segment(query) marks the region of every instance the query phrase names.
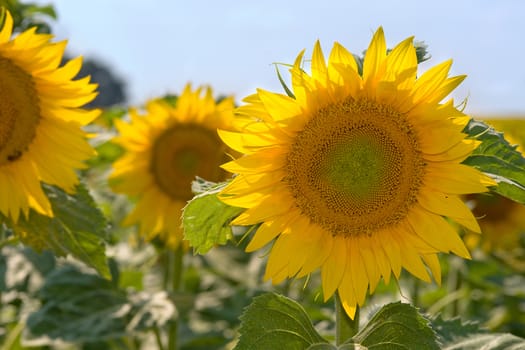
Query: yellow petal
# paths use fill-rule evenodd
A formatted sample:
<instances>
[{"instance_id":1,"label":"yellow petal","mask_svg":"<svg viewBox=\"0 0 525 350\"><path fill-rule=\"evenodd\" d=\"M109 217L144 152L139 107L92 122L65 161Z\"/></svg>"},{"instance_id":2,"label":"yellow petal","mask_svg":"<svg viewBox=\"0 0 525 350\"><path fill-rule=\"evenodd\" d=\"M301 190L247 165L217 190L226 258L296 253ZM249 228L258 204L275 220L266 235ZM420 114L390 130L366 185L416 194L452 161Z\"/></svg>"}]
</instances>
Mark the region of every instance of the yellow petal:
<instances>
[{"instance_id":1,"label":"yellow petal","mask_svg":"<svg viewBox=\"0 0 525 350\"><path fill-rule=\"evenodd\" d=\"M403 82L396 87L399 89L411 89L416 80L417 64L417 57L413 42L413 37L409 37L397 45L388 55L386 59L387 67L385 73L385 80L396 81L399 75L404 75L404 72L411 72L401 81Z\"/></svg>"},{"instance_id":2,"label":"yellow petal","mask_svg":"<svg viewBox=\"0 0 525 350\"><path fill-rule=\"evenodd\" d=\"M366 52L363 64L363 80L366 86L370 89L374 86L377 80L383 74L385 67L385 62L387 54L387 51L383 28L379 27L375 33Z\"/></svg>"},{"instance_id":3,"label":"yellow petal","mask_svg":"<svg viewBox=\"0 0 525 350\"><path fill-rule=\"evenodd\" d=\"M237 159L221 165L222 168L232 173L237 174L268 172L280 169L284 167L286 161L287 149L280 147L275 147L273 148L269 148L250 154L244 156Z\"/></svg>"},{"instance_id":4,"label":"yellow petal","mask_svg":"<svg viewBox=\"0 0 525 350\"><path fill-rule=\"evenodd\" d=\"M324 301L328 300L339 286L346 271L347 263L347 248L345 238L336 235L333 239L332 251L322 266L321 271L322 282Z\"/></svg>"},{"instance_id":5,"label":"yellow petal","mask_svg":"<svg viewBox=\"0 0 525 350\"><path fill-rule=\"evenodd\" d=\"M479 233L480 229L476 219L470 210L458 196L439 192L428 189L423 189L418 196L418 203L424 208L434 213L448 217L461 224L470 230Z\"/></svg>"},{"instance_id":6,"label":"yellow petal","mask_svg":"<svg viewBox=\"0 0 525 350\"><path fill-rule=\"evenodd\" d=\"M231 222L234 225L253 225L269 219L273 219L277 216L289 213L293 205L293 201L286 192L276 191L277 192L265 198L258 204L246 210Z\"/></svg>"},{"instance_id":7,"label":"yellow petal","mask_svg":"<svg viewBox=\"0 0 525 350\"><path fill-rule=\"evenodd\" d=\"M421 260L420 256L414 249L414 247L409 244L406 236L410 234L408 227L401 230L396 230L394 234L395 238L399 244L402 254L400 255L401 259L402 265L405 269L413 275L422 280L426 282L432 282L425 266Z\"/></svg>"},{"instance_id":8,"label":"yellow petal","mask_svg":"<svg viewBox=\"0 0 525 350\"><path fill-rule=\"evenodd\" d=\"M492 186L497 183L479 171L469 166L461 164L437 163L431 163L427 168L427 175L425 181L425 185L438 191L451 194L463 194L487 192L488 191L487 186Z\"/></svg>"},{"instance_id":9,"label":"yellow petal","mask_svg":"<svg viewBox=\"0 0 525 350\"><path fill-rule=\"evenodd\" d=\"M277 217L273 220L269 220L262 223L251 240L246 249L247 252L252 252L261 248L272 240L280 234L287 226L290 221L295 217L293 216L283 216Z\"/></svg>"},{"instance_id":10,"label":"yellow petal","mask_svg":"<svg viewBox=\"0 0 525 350\"><path fill-rule=\"evenodd\" d=\"M363 305L365 300L367 290L368 290L369 281L366 268L360 255L359 248L360 248L356 239L347 239L347 256L348 260L346 274L351 273L352 279L355 295L356 300L359 305Z\"/></svg>"},{"instance_id":11,"label":"yellow petal","mask_svg":"<svg viewBox=\"0 0 525 350\"><path fill-rule=\"evenodd\" d=\"M311 224L308 230L309 233L312 237L311 251L309 252L309 256L297 276L298 279L310 273L324 264L329 255L332 250L333 242L333 237L322 229L311 223Z\"/></svg>"},{"instance_id":12,"label":"yellow petal","mask_svg":"<svg viewBox=\"0 0 525 350\"><path fill-rule=\"evenodd\" d=\"M459 142L450 148L440 153L434 154L424 154L423 156L426 160L436 162L452 161L460 163L464 160L478 147L481 142L476 140L470 139L464 139Z\"/></svg>"},{"instance_id":13,"label":"yellow petal","mask_svg":"<svg viewBox=\"0 0 525 350\"><path fill-rule=\"evenodd\" d=\"M413 230L416 234L430 245L439 251L447 253L451 251L457 255L465 258L470 259L470 255L463 242L459 237L457 231L453 229L451 225L444 219L440 216L427 211L415 204L408 215L408 220Z\"/></svg>"},{"instance_id":14,"label":"yellow petal","mask_svg":"<svg viewBox=\"0 0 525 350\"><path fill-rule=\"evenodd\" d=\"M269 92L265 90L261 89L257 89L257 92L266 110L272 117L276 121L288 119L292 118L298 115L302 114L302 110L299 104L293 99L285 95Z\"/></svg>"},{"instance_id":15,"label":"yellow petal","mask_svg":"<svg viewBox=\"0 0 525 350\"><path fill-rule=\"evenodd\" d=\"M439 260L436 254L425 254L421 256L422 258L426 264L430 269L435 280L438 285L441 285L441 269L440 265Z\"/></svg>"},{"instance_id":16,"label":"yellow petal","mask_svg":"<svg viewBox=\"0 0 525 350\"><path fill-rule=\"evenodd\" d=\"M4 22L3 26L0 32L0 44L2 44L6 43L10 40L12 32L13 24L13 19L9 11L5 11L5 15Z\"/></svg>"},{"instance_id":17,"label":"yellow petal","mask_svg":"<svg viewBox=\"0 0 525 350\"><path fill-rule=\"evenodd\" d=\"M426 102L441 86L447 77L449 71L452 64L452 60L448 60L431 68L418 78L414 86L413 93L413 103L417 104L423 101Z\"/></svg>"},{"instance_id":18,"label":"yellow petal","mask_svg":"<svg viewBox=\"0 0 525 350\"><path fill-rule=\"evenodd\" d=\"M324 54L323 54L319 40L317 40L314 46L314 49L312 55L311 70L313 78L321 83L322 86L326 87L328 84L328 76L327 67L325 61Z\"/></svg>"}]
</instances>

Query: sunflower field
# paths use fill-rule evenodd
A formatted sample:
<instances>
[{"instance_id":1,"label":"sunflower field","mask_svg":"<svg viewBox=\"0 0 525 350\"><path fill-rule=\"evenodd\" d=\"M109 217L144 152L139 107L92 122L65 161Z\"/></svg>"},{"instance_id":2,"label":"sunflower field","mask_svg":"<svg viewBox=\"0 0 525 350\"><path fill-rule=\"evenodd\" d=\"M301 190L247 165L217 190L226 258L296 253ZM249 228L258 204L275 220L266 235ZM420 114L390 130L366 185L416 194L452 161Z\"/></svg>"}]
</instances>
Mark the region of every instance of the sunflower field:
<instances>
[{"instance_id":1,"label":"sunflower field","mask_svg":"<svg viewBox=\"0 0 525 350\"><path fill-rule=\"evenodd\" d=\"M123 103L118 81L111 92L96 75L105 70L93 62L66 54L68 43L54 39L51 23L58 17L53 5L0 0L0 350L23 349L239 350L462 349L525 349L525 116L469 115L466 101L454 101L451 95L467 76L453 74L452 60L434 62L426 45L410 37L392 44L381 27L374 29L364 52L351 52L337 41L329 46L319 40L297 54L293 62L274 64L281 91L257 88L248 96L220 95L209 85L195 86L188 81L174 86L176 92L146 99L139 106Z\"/></svg>"}]
</instances>

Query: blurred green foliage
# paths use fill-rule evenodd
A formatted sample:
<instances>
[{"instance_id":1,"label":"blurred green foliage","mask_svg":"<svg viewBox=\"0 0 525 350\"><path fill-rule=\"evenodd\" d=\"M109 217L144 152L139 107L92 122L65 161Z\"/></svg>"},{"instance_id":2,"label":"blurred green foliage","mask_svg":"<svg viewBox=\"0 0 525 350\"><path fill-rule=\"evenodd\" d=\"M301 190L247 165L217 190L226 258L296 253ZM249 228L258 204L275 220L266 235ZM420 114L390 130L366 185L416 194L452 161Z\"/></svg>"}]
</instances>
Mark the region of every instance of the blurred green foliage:
<instances>
[{"instance_id":1,"label":"blurred green foliage","mask_svg":"<svg viewBox=\"0 0 525 350\"><path fill-rule=\"evenodd\" d=\"M51 33L51 28L48 21L57 19L56 12L54 6L50 4L46 5L40 5L36 3L23 3L18 0L1 0L0 5L6 8L12 14L14 25L14 33L22 32L32 27L36 27L38 33Z\"/></svg>"}]
</instances>

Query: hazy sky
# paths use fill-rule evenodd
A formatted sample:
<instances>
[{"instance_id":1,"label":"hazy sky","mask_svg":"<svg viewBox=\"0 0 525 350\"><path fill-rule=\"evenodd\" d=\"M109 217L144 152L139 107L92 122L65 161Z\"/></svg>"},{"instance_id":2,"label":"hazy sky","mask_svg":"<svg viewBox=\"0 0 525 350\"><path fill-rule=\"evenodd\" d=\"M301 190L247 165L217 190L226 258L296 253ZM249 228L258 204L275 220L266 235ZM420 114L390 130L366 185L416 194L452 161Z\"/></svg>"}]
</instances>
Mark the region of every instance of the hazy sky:
<instances>
[{"instance_id":1,"label":"hazy sky","mask_svg":"<svg viewBox=\"0 0 525 350\"><path fill-rule=\"evenodd\" d=\"M449 58L454 58L452 74L467 74L468 77L454 95L456 99L468 98L467 112L474 114L525 114L525 47L523 37L525 33L525 0L449 0L431 1L371 0L351 1L319 0L315 1L277 0L254 1L212 0L171 1L167 0L56 0L52 1L36 0L40 3L53 3L60 17L53 27L57 38L69 40L69 54L93 56L105 62L126 80L131 104L142 104L146 99L169 93L179 93L186 82L191 81L194 85L210 84L218 94L234 94L237 101L259 87L282 92L272 62L291 63L304 47L310 53L316 39L320 39L326 56L334 41L338 41L351 51L359 53L366 48L374 31L382 24L390 48L406 37L413 35L427 44L432 55L431 66Z\"/></svg>"}]
</instances>

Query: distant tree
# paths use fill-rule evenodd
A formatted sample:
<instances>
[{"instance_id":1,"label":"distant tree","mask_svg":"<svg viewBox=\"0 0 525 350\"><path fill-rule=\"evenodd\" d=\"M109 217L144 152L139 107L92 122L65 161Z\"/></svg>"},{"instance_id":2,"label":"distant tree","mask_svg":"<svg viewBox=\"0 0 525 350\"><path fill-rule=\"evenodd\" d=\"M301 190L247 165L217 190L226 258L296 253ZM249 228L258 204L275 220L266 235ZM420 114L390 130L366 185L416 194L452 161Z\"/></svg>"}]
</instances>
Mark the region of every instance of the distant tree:
<instances>
[{"instance_id":1,"label":"distant tree","mask_svg":"<svg viewBox=\"0 0 525 350\"><path fill-rule=\"evenodd\" d=\"M91 76L91 81L99 85L98 90L99 94L93 101L85 106L89 108L105 108L119 104L123 104L127 103L126 85L125 81L120 77L103 62L97 59L89 58L84 58L83 64L77 78L82 78L86 76Z\"/></svg>"}]
</instances>

